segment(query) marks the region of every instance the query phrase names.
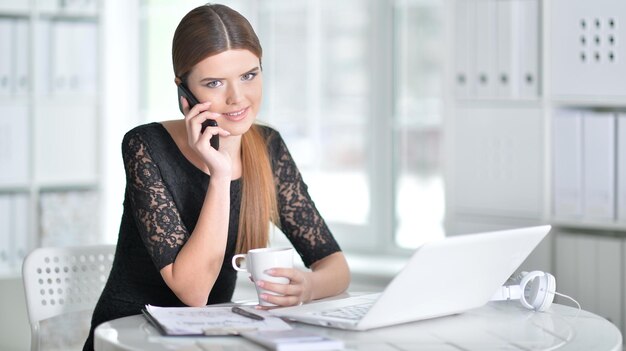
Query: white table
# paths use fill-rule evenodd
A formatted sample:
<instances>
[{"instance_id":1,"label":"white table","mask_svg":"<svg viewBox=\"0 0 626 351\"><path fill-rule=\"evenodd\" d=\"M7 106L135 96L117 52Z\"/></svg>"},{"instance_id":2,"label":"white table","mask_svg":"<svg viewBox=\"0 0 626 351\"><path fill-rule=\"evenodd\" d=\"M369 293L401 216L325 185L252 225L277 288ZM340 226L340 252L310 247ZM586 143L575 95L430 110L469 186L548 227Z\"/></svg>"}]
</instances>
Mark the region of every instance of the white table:
<instances>
[{"instance_id":1,"label":"white table","mask_svg":"<svg viewBox=\"0 0 626 351\"><path fill-rule=\"evenodd\" d=\"M604 318L583 310L579 312L576 308L555 304L546 312L533 312L522 307L517 301L490 302L480 308L456 315L362 332L345 331L294 323L294 327L313 330L317 333L344 340L347 350L397 351L402 350L448 350L452 351L475 350L622 350L622 336L618 328ZM265 350L241 337L163 337L140 314L118 319L104 323L95 330L95 351L129 350L228 351Z\"/></svg>"}]
</instances>

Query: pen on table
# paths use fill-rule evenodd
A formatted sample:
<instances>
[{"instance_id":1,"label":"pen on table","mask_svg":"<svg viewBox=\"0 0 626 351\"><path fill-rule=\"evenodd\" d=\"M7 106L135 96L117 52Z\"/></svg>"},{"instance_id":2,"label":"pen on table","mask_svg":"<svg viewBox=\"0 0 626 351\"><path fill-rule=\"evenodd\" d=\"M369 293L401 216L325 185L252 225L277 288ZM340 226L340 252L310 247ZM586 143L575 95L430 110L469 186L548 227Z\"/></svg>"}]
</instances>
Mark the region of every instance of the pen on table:
<instances>
[{"instance_id":1,"label":"pen on table","mask_svg":"<svg viewBox=\"0 0 626 351\"><path fill-rule=\"evenodd\" d=\"M237 306L233 306L231 310L233 313L237 314L256 320L264 320L264 317L248 311L244 309Z\"/></svg>"}]
</instances>

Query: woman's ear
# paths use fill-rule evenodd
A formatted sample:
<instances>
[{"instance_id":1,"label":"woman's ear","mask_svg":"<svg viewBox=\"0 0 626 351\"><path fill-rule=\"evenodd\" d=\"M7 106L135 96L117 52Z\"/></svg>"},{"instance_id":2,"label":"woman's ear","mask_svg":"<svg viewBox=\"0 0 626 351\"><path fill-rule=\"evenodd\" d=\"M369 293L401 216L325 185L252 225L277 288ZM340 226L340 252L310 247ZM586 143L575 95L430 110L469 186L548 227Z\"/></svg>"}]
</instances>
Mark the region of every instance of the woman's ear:
<instances>
[{"instance_id":1,"label":"woman's ear","mask_svg":"<svg viewBox=\"0 0 626 351\"><path fill-rule=\"evenodd\" d=\"M181 84L182 82L182 81L179 77L175 77L175 83L177 86Z\"/></svg>"}]
</instances>

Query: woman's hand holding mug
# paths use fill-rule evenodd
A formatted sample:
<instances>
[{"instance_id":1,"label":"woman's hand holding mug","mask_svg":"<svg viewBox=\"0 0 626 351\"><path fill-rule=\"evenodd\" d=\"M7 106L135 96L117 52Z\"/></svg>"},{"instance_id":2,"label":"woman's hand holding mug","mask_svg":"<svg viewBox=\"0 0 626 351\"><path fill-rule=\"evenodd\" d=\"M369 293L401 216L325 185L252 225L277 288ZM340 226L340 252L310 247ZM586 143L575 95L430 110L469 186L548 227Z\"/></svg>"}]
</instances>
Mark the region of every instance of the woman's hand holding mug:
<instances>
[{"instance_id":1,"label":"woman's hand holding mug","mask_svg":"<svg viewBox=\"0 0 626 351\"><path fill-rule=\"evenodd\" d=\"M284 276L276 276L268 274L270 270L286 268L293 269L293 248L259 248L250 250L247 254L240 254L234 255L231 261L232 265L235 270L249 273L255 283L260 306L278 306L269 302L262 298L262 295L268 295L283 296L274 291L260 287L259 285L268 285L265 283L289 285L290 279ZM241 268L237 263L239 258L244 258L246 263Z\"/></svg>"}]
</instances>

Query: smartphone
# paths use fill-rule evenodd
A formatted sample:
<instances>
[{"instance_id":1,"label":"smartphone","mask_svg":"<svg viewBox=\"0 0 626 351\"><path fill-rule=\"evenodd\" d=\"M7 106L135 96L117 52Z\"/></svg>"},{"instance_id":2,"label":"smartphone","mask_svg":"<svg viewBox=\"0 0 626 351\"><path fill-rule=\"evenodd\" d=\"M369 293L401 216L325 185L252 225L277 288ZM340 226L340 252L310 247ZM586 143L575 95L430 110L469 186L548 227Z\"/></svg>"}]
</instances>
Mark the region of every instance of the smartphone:
<instances>
[{"instance_id":1,"label":"smartphone","mask_svg":"<svg viewBox=\"0 0 626 351\"><path fill-rule=\"evenodd\" d=\"M180 97L185 97L189 104L190 109L199 103L199 102L184 83L180 83L178 86L178 100L180 112L184 114L183 109L182 103ZM218 126L216 121L212 119L208 119L202 122L201 134L209 126ZM219 135L213 135L210 140L210 144L214 149L219 150Z\"/></svg>"}]
</instances>

